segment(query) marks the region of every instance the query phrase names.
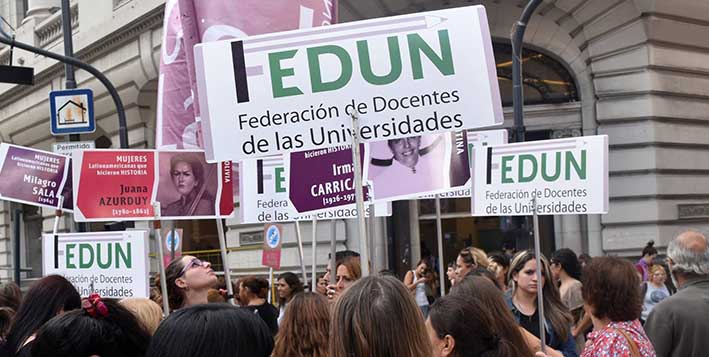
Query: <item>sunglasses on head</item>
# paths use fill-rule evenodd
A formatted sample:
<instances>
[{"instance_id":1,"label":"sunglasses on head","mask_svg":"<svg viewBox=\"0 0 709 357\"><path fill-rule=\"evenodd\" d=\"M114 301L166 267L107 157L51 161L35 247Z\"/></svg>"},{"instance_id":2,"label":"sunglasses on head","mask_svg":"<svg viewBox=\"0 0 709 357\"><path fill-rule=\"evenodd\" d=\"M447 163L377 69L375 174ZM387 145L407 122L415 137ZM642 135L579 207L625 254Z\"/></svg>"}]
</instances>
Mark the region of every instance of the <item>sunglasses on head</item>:
<instances>
[{"instance_id":1,"label":"sunglasses on head","mask_svg":"<svg viewBox=\"0 0 709 357\"><path fill-rule=\"evenodd\" d=\"M183 276L186 272L188 270L196 266L201 266L205 263L203 261L198 258L193 258L190 262L185 265L178 276L178 278Z\"/></svg>"}]
</instances>

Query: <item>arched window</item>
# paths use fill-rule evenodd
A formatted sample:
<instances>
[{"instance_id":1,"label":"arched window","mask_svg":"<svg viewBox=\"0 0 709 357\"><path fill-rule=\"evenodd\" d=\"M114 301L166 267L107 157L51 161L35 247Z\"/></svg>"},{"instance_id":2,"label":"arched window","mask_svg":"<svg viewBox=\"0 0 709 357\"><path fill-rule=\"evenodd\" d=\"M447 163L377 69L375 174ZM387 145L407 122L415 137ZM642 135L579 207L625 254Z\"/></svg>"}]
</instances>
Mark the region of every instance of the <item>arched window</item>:
<instances>
[{"instance_id":1,"label":"arched window","mask_svg":"<svg viewBox=\"0 0 709 357\"><path fill-rule=\"evenodd\" d=\"M524 102L529 105L573 102L579 100L577 90L573 78L563 65L549 56L530 49L524 48L522 53L523 87ZM498 79L503 106L512 106L512 46L508 43L493 42L493 46L496 62Z\"/></svg>"}]
</instances>

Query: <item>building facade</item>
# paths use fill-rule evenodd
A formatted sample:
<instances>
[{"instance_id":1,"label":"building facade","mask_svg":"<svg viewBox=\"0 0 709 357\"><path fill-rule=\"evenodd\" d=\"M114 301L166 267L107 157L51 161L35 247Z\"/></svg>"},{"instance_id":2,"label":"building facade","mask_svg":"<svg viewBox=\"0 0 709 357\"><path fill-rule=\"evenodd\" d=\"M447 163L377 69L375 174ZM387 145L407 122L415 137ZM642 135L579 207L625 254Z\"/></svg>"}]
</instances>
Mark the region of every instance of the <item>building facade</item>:
<instances>
[{"instance_id":1,"label":"building facade","mask_svg":"<svg viewBox=\"0 0 709 357\"><path fill-rule=\"evenodd\" d=\"M543 222L544 249L567 247L594 255L607 254L636 255L649 239L662 248L681 230L691 228L709 232L709 37L709 2L696 0L656 1L648 0L547 0L537 9L527 29L525 40L525 125L531 140L607 133L610 140L610 211L605 215L550 217ZM71 7L75 55L101 70L117 87L126 109L130 148L154 148L157 83L165 3L159 0L74 0ZM53 60L15 49L12 63L35 68L34 86L0 85L0 141L51 151L51 143L67 139L50 136L48 91L64 88L64 66ZM527 1L517 0L339 0L340 22L478 4L485 4L495 47L507 128L512 128L509 75L509 42L511 30ZM423 255L436 254L433 200L394 202L392 217L373 220L373 269L405 270ZM441 199L445 260L449 260L463 246L470 243L493 251L506 241L524 249L528 241L525 226L504 217L485 219L469 218L469 202L463 199ZM0 278L12 276L13 213L19 209L22 265L28 277L41 276L40 234L52 230L54 211L0 201ZM0 0L0 13L16 30L17 40L63 54L60 0ZM229 266L235 274L261 273L260 258L261 225L241 225L234 219L228 221ZM98 130L82 140L96 140L97 147L118 147L117 112L105 88L85 71L76 71L77 85L93 89ZM356 224L343 220L317 224L319 270L323 270L334 223L339 248L359 249ZM216 226L212 221L177 222L187 235L185 250L217 259ZM299 265L295 225L286 226L283 270L296 270ZM312 222L300 223L307 262L311 260ZM0 64L9 63L9 48L0 46ZM73 230L71 218L63 218L59 229ZM101 230L106 227L94 224L91 230Z\"/></svg>"}]
</instances>

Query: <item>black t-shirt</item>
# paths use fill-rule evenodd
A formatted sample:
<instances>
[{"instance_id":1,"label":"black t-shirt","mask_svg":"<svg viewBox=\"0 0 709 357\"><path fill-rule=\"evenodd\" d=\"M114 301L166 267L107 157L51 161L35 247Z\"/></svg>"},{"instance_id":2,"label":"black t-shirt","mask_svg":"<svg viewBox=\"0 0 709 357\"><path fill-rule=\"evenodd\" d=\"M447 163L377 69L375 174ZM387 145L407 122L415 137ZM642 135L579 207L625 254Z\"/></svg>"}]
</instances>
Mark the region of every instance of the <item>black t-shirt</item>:
<instances>
[{"instance_id":1,"label":"black t-shirt","mask_svg":"<svg viewBox=\"0 0 709 357\"><path fill-rule=\"evenodd\" d=\"M539 317L538 310L536 310L532 316L528 316L520 312L519 313L519 324L526 330L538 338L540 337L539 324ZM549 334L545 333L546 341L547 345L549 342Z\"/></svg>"},{"instance_id":2,"label":"black t-shirt","mask_svg":"<svg viewBox=\"0 0 709 357\"><path fill-rule=\"evenodd\" d=\"M278 333L278 324L277 320L278 316L278 309L271 304L267 302L261 305L247 306L242 306L242 308L247 309L259 315L266 324L271 332L274 336Z\"/></svg>"}]
</instances>

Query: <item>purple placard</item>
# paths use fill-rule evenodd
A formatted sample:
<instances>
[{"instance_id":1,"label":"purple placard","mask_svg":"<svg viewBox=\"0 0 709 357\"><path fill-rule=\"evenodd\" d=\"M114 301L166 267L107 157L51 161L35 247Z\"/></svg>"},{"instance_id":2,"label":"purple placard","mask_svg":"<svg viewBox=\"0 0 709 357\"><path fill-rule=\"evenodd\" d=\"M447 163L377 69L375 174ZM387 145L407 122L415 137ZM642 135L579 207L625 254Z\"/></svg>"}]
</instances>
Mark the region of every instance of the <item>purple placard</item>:
<instances>
[{"instance_id":1,"label":"purple placard","mask_svg":"<svg viewBox=\"0 0 709 357\"><path fill-rule=\"evenodd\" d=\"M349 145L306 151L290 153L289 197L294 206L299 213L309 212L338 207L355 203L354 168L352 164L352 153ZM364 145L360 145L360 159L363 164ZM364 186L364 195L367 200L367 190Z\"/></svg>"},{"instance_id":2,"label":"purple placard","mask_svg":"<svg viewBox=\"0 0 709 357\"><path fill-rule=\"evenodd\" d=\"M0 170L0 194L2 199L39 206L57 208L59 196L64 195L63 209L68 210L72 209L71 186L71 180L68 174L70 170L65 166L70 165L70 159L64 156L42 151L10 145L2 144L4 150L0 150L6 154L0 159L2 166Z\"/></svg>"}]
</instances>

